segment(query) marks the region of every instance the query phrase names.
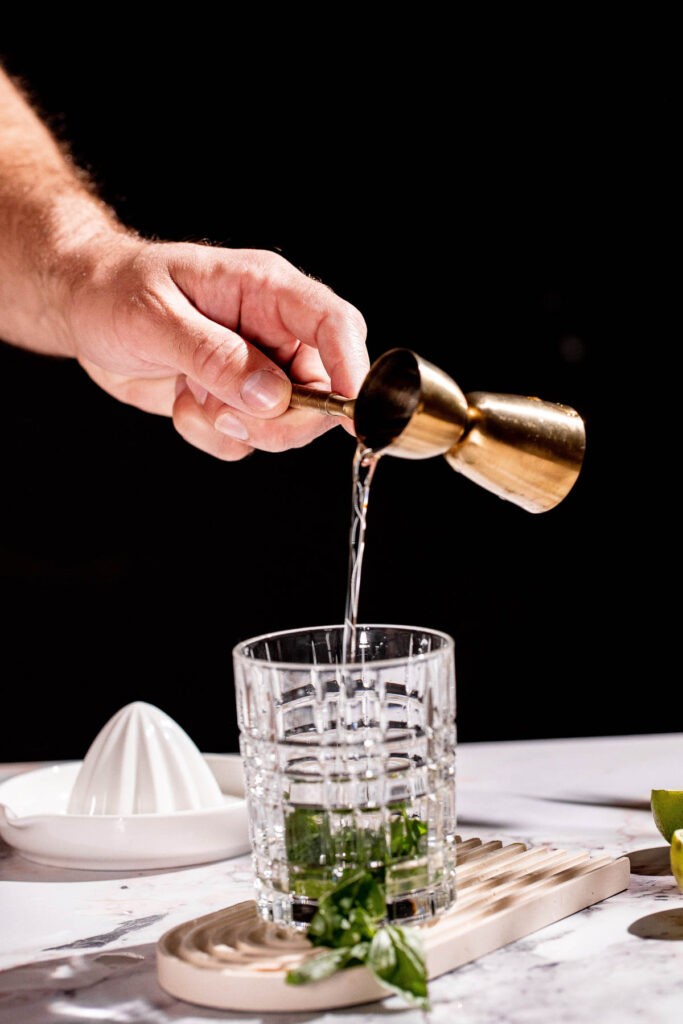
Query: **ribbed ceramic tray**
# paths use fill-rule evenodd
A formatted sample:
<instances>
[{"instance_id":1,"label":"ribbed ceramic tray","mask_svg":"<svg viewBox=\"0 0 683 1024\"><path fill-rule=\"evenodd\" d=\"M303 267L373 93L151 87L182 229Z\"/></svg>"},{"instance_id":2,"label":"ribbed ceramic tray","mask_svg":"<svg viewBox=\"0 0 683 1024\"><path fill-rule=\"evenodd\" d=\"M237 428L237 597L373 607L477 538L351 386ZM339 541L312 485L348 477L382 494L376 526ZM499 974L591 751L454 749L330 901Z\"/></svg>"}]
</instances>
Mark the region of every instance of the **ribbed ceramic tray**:
<instances>
[{"instance_id":1,"label":"ribbed ceramic tray","mask_svg":"<svg viewBox=\"0 0 683 1024\"><path fill-rule=\"evenodd\" d=\"M541 847L529 849L519 842L505 846L499 841L484 842L476 838L457 842L457 904L445 914L421 927L429 977L436 977L628 888L630 868L628 858L592 857L586 852L568 852ZM364 966L348 969L318 983L296 986L285 984L286 972L309 956L317 954L303 935L264 922L258 915L255 902L248 901L177 926L164 934L157 945L158 981L167 992L189 1002L220 1009L265 1012L315 1011L380 1000L388 995Z\"/></svg>"}]
</instances>

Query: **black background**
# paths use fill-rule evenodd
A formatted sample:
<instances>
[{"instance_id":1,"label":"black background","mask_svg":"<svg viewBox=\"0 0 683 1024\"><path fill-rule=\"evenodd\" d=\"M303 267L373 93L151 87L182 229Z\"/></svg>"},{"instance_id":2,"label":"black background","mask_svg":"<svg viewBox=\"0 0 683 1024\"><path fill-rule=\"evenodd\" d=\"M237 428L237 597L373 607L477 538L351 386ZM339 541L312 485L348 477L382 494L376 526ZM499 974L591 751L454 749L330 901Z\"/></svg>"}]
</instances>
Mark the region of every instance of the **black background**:
<instances>
[{"instance_id":1,"label":"black background","mask_svg":"<svg viewBox=\"0 0 683 1024\"><path fill-rule=\"evenodd\" d=\"M622 266L644 214L645 194L623 175L632 144L620 129L634 107L625 71L590 78L605 56L570 48L560 55L553 32L543 39L543 60L532 64L501 37L494 53L488 36L442 41L439 25L402 24L366 46L326 29L297 49L271 26L242 35L209 27L174 41L112 29L86 47L70 39L5 39L4 59L125 223L150 237L272 248L355 304L367 318L370 356L406 344L450 373L463 389L531 394L573 405L588 421L585 470L560 508L535 517L478 489L438 459L417 463L383 459L373 487L361 605L364 620L418 624L446 630L456 638L459 737L466 740L664 731L673 725L653 703L629 701L626 694L653 671L652 602L643 599L637 500L609 428L626 403L607 379L626 354L621 326L634 299ZM76 365L0 345L0 442L3 719L0 760L80 757L107 716L132 699L145 699L169 711L205 751L237 748L230 648L239 640L265 631L339 621L343 613L353 440L338 429L306 448L226 465L186 445L166 420L126 407L99 390Z\"/></svg>"}]
</instances>

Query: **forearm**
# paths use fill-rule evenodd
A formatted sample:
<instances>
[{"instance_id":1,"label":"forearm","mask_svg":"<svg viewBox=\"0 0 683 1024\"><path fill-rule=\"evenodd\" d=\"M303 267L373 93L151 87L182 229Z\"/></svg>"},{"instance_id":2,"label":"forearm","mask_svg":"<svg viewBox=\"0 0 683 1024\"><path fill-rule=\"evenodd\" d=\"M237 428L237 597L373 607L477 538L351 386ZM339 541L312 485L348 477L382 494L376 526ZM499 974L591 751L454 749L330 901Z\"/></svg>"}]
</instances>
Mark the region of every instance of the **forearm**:
<instances>
[{"instance_id":1,"label":"forearm","mask_svg":"<svg viewBox=\"0 0 683 1024\"><path fill-rule=\"evenodd\" d=\"M47 354L74 355L68 321L69 296L80 280L90 274L98 252L112 240L126 233L106 206L92 194L86 183L61 152L53 138L0 68L0 339Z\"/></svg>"}]
</instances>

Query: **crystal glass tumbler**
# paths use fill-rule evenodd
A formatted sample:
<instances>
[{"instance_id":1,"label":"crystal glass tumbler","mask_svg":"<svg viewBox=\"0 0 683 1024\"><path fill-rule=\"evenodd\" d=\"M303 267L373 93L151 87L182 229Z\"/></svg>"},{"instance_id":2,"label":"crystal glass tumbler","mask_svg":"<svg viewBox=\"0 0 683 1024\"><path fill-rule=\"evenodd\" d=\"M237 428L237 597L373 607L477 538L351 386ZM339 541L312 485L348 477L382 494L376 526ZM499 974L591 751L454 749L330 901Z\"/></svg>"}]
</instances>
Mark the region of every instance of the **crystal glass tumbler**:
<instances>
[{"instance_id":1,"label":"crystal glass tumbler","mask_svg":"<svg viewBox=\"0 0 683 1024\"><path fill-rule=\"evenodd\" d=\"M348 872L369 869L384 886L388 918L417 922L447 909L455 899L455 688L453 639L444 633L408 626L358 625L355 663L342 663L343 626L310 628L261 636L239 644L233 651L241 752L245 771L250 829L260 912L265 919L305 928L317 909L317 901Z\"/></svg>"}]
</instances>

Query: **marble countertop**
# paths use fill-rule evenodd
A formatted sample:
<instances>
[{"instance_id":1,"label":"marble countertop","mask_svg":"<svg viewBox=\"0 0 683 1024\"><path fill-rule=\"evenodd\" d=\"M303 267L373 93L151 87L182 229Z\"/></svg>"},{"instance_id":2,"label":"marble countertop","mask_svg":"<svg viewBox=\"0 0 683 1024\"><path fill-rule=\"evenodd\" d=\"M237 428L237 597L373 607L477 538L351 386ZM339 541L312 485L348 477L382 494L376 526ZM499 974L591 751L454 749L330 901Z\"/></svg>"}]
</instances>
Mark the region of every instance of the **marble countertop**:
<instances>
[{"instance_id":1,"label":"marble countertop","mask_svg":"<svg viewBox=\"0 0 683 1024\"><path fill-rule=\"evenodd\" d=\"M435 1022L466 1024L548 1024L593 1021L603 1024L626 1024L631 1021L672 1022L683 1007L683 900L669 871L668 849L656 830L649 809L650 788L682 788L683 734L590 739L461 744L458 753L459 831L465 839L474 836L631 856L631 889L429 983L432 1013L405 1008L398 999L317 1015L263 1015L273 1024L341 1018L348 1024ZM0 1024L75 1024L88 1021L115 1024L255 1020L255 1016L207 1010L174 1000L156 982L155 945L160 935L173 925L253 896L250 860L247 856L199 867L147 872L90 872L43 867L26 861L0 841ZM0 765L0 780L37 765Z\"/></svg>"}]
</instances>

